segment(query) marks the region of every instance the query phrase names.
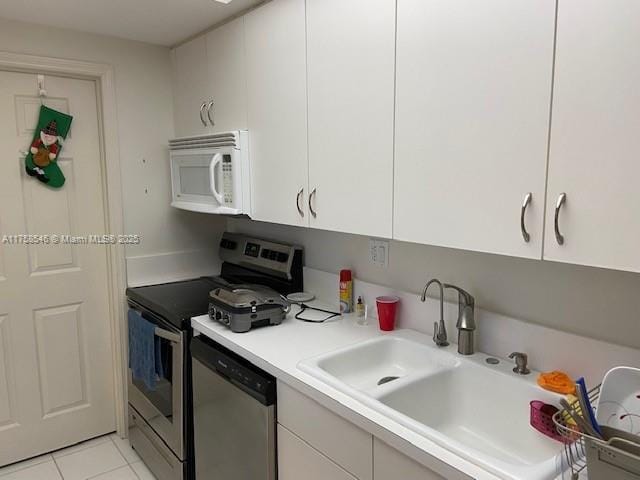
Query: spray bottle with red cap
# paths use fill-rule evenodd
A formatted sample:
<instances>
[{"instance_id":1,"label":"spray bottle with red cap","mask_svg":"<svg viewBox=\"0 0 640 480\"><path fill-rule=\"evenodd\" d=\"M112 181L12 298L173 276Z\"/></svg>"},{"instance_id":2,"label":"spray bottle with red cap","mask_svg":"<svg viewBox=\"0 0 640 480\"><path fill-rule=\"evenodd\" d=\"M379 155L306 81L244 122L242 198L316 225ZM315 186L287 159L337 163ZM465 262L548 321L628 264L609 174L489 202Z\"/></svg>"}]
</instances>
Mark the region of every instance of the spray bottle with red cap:
<instances>
[{"instance_id":1,"label":"spray bottle with red cap","mask_svg":"<svg viewBox=\"0 0 640 480\"><path fill-rule=\"evenodd\" d=\"M339 295L340 305L340 312L344 314L345 313L349 313L353 311L353 287L352 274L351 270L344 269L340 271Z\"/></svg>"}]
</instances>

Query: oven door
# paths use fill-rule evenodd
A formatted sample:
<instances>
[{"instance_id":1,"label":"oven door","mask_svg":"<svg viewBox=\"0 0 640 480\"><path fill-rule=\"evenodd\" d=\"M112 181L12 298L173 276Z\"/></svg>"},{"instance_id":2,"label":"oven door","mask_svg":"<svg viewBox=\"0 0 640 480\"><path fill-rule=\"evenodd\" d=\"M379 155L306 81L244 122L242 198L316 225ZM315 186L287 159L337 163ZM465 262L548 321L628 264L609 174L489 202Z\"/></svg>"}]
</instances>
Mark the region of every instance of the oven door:
<instances>
[{"instance_id":1,"label":"oven door","mask_svg":"<svg viewBox=\"0 0 640 480\"><path fill-rule=\"evenodd\" d=\"M143 382L132 378L131 369L129 373L128 393L129 402L180 460L185 460L184 432L184 401L183 391L185 333L170 325L161 318L152 313L140 308L136 308L144 318L156 325L155 334L160 340L160 353L164 367L164 376L157 381L155 390L149 390Z\"/></svg>"}]
</instances>

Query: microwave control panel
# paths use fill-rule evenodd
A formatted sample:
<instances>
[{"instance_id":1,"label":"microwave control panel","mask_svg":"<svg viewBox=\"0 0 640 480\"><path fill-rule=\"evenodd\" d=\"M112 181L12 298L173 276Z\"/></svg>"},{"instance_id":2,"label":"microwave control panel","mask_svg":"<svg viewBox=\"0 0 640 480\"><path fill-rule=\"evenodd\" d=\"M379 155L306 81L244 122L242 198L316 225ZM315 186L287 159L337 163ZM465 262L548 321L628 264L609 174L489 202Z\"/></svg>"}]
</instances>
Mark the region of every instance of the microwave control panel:
<instances>
[{"instance_id":1,"label":"microwave control panel","mask_svg":"<svg viewBox=\"0 0 640 480\"><path fill-rule=\"evenodd\" d=\"M225 205L233 205L233 173L231 155L224 155L222 162L223 192L223 197Z\"/></svg>"}]
</instances>

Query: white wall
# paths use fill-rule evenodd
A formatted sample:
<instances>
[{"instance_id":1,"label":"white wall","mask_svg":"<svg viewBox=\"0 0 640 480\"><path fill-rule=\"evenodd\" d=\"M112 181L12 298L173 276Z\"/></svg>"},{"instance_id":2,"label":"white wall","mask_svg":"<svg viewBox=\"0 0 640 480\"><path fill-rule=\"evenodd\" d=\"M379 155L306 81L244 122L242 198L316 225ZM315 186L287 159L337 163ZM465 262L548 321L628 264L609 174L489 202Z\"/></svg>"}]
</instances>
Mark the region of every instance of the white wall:
<instances>
[{"instance_id":1,"label":"white wall","mask_svg":"<svg viewBox=\"0 0 640 480\"><path fill-rule=\"evenodd\" d=\"M0 51L6 51L111 64L115 70L119 142L122 171L125 231L142 235L142 244L127 249L128 283L135 284L157 281L174 276L185 277L215 271L217 267L217 239L225 224L225 220L211 216L178 211L170 207L170 187L167 142L173 135L172 89L169 49L136 42L0 19Z\"/></svg>"},{"instance_id":2,"label":"white wall","mask_svg":"<svg viewBox=\"0 0 640 480\"><path fill-rule=\"evenodd\" d=\"M479 307L511 317L561 330L640 349L640 274L516 258L391 241L389 268L385 270L370 264L368 260L368 237L234 219L229 221L228 229L267 238L299 243L305 247L305 264L310 267L334 273L341 268L352 268L359 279L405 291L419 293L428 279L434 277L461 286L474 295Z\"/></svg>"}]
</instances>

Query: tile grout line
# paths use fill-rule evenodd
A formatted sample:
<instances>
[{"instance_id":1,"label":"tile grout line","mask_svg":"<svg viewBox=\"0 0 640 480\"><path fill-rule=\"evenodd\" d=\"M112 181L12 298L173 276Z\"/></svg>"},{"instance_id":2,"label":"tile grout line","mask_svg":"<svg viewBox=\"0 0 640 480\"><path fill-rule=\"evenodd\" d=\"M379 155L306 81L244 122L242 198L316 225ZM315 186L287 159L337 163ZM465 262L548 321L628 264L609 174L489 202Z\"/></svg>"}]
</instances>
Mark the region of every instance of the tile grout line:
<instances>
[{"instance_id":1,"label":"tile grout line","mask_svg":"<svg viewBox=\"0 0 640 480\"><path fill-rule=\"evenodd\" d=\"M139 476L137 471L132 467L131 468L131 463L130 466L131 470L135 473L134 474L138 480L142 480L140 476ZM139 462L135 462L133 463L137 463Z\"/></svg>"},{"instance_id":2,"label":"tile grout line","mask_svg":"<svg viewBox=\"0 0 640 480\"><path fill-rule=\"evenodd\" d=\"M60 468L56 461L56 459L51 454L52 460L53 462L55 467L58 472L61 479L64 480L64 477Z\"/></svg>"},{"instance_id":3,"label":"tile grout line","mask_svg":"<svg viewBox=\"0 0 640 480\"><path fill-rule=\"evenodd\" d=\"M137 453L133 447L132 447L128 438L122 440L126 440L129 444L129 448L137 455L138 459L134 461L129 461L129 460L125 454L120 448L114 439L110 436L111 441L113 442L115 446L118 451L123 457L129 466L130 464L141 462L142 460Z\"/></svg>"},{"instance_id":4,"label":"tile grout line","mask_svg":"<svg viewBox=\"0 0 640 480\"><path fill-rule=\"evenodd\" d=\"M55 459L54 453L59 452L66 449L70 449L75 447L79 447L83 446L83 445L101 438L106 438L106 440L101 441L97 443L91 445L87 445L74 451L67 453L58 456L58 458L62 458L106 443L108 441L112 441L110 437L111 434L107 434L102 436L92 438L82 442L50 452L49 454Z\"/></svg>"},{"instance_id":5,"label":"tile grout line","mask_svg":"<svg viewBox=\"0 0 640 480\"><path fill-rule=\"evenodd\" d=\"M82 452L95 447L101 446L105 444L110 442L125 462L125 464L99 473L86 478L83 480L89 480L124 467L129 467L138 478L137 474L130 465L130 464L126 458L112 439L111 434L103 435L107 439L94 445L92 445L59 457L57 458L64 458L70 455ZM53 460L56 467L61 476L62 480L66 480L57 462L57 459L52 455ZM77 445L83 445L81 443ZM92 440L87 440L88 442Z\"/></svg>"},{"instance_id":6,"label":"tile grout line","mask_svg":"<svg viewBox=\"0 0 640 480\"><path fill-rule=\"evenodd\" d=\"M115 441L112 436L114 434L109 434L109 438L116 448L117 451L119 452L126 462L127 465L134 474L135 476L138 480L142 480L135 469L131 466L135 463L143 463L141 458L139 456L139 459L134 462L130 462L120 449ZM130 441L129 444L130 446Z\"/></svg>"},{"instance_id":7,"label":"tile grout line","mask_svg":"<svg viewBox=\"0 0 640 480\"><path fill-rule=\"evenodd\" d=\"M28 468L34 467L54 460L51 453L47 453L40 455L27 459L21 461L8 464L0 468L0 479L11 474L24 470ZM48 454L51 458L40 461L31 465L25 465L21 467L19 465L32 461L36 458L47 456ZM2 473L1 470L11 467L13 464L16 468L13 470Z\"/></svg>"},{"instance_id":8,"label":"tile grout line","mask_svg":"<svg viewBox=\"0 0 640 480\"><path fill-rule=\"evenodd\" d=\"M116 467L97 474L89 477L87 477L83 480L90 480L105 474L121 469L125 467L128 467L136 476L137 478L137 475L133 469L133 467L132 469L128 463L127 464Z\"/></svg>"},{"instance_id":9,"label":"tile grout line","mask_svg":"<svg viewBox=\"0 0 640 480\"><path fill-rule=\"evenodd\" d=\"M125 460L128 465L129 465L134 462L130 462L126 455L124 453L112 437L110 437L110 439L116 448L116 449L122 456Z\"/></svg>"},{"instance_id":10,"label":"tile grout line","mask_svg":"<svg viewBox=\"0 0 640 480\"><path fill-rule=\"evenodd\" d=\"M49 457L30 465L25 465L14 470L4 473L0 473L0 479L8 475L51 462L52 462L61 479L66 480L59 465L58 460L77 453L83 452L92 448L101 446L110 442L125 463L116 467L109 469L86 478L85 480L90 480L110 472L126 467L130 470L137 479L142 480L138 472L134 469L132 465L138 463L145 463L139 458L134 461L130 461L122 450L118 445L111 434L101 436L105 439L95 444L83 446L83 443L87 443L102 437L96 437L62 449L84 446L74 451L54 458L53 452L43 454L39 457ZM15 462L19 465L34 459L28 459L21 462Z\"/></svg>"}]
</instances>

